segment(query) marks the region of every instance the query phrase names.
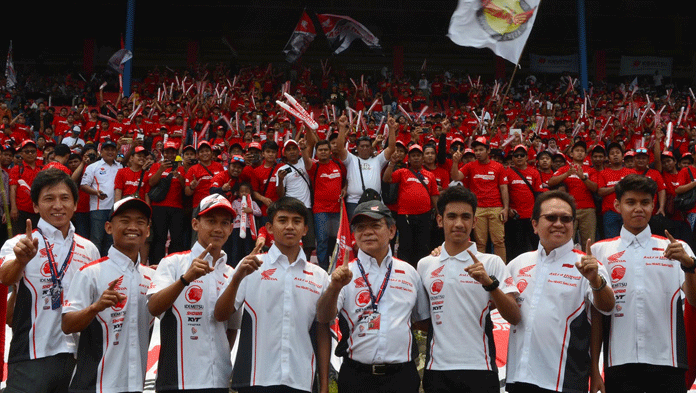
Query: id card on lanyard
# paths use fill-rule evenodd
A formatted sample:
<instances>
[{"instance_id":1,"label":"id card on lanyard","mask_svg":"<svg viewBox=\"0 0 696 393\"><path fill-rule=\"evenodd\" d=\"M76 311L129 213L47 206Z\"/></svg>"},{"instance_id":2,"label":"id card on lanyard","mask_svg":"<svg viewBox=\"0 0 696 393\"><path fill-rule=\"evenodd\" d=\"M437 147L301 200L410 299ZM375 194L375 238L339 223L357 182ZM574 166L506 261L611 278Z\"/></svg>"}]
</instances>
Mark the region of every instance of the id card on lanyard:
<instances>
[{"instance_id":1,"label":"id card on lanyard","mask_svg":"<svg viewBox=\"0 0 696 393\"><path fill-rule=\"evenodd\" d=\"M39 228L36 229L41 235L44 241L44 247L51 275L52 285L49 289L49 293L51 300L51 310L57 310L62 306L63 298L63 291L62 280L72 259L75 245L75 241L73 240L69 251L64 262L60 268L56 265L55 258L52 252L52 247L45 236Z\"/></svg>"},{"instance_id":2,"label":"id card on lanyard","mask_svg":"<svg viewBox=\"0 0 696 393\"><path fill-rule=\"evenodd\" d=\"M366 274L364 268L358 258L356 262L362 276L362 277L366 284L370 295L371 305L370 309L363 311L363 312L358 319L355 330L356 329L359 337L376 334L379 332L381 323L381 315L378 310L379 301L380 301L387 289L392 268L392 262L387 267L387 272L376 296L373 291Z\"/></svg>"}]
</instances>

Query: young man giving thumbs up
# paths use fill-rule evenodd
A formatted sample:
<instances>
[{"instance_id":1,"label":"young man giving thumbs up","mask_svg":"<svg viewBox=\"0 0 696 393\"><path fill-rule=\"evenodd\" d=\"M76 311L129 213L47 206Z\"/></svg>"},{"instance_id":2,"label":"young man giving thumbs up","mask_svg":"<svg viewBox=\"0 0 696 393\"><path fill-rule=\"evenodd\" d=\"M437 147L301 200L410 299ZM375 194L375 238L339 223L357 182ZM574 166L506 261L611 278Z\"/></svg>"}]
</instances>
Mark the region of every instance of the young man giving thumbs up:
<instances>
[{"instance_id":1,"label":"young man giving thumbs up","mask_svg":"<svg viewBox=\"0 0 696 393\"><path fill-rule=\"evenodd\" d=\"M592 254L610 271L611 282L616 298L616 305L604 324L605 385L607 393L620 392L686 392L684 373L687 367L682 291L690 302L696 302L696 281L694 253L686 243L676 240L665 230L666 237L652 235L648 223L652 214L657 185L652 179L641 175L628 175L615 185L616 199L614 206L623 219L623 226L619 237L598 242L591 247Z\"/></svg>"},{"instance_id":2,"label":"young man giving thumbs up","mask_svg":"<svg viewBox=\"0 0 696 393\"><path fill-rule=\"evenodd\" d=\"M233 334L228 335L228 329L237 329L240 320L233 314L231 324L226 320L218 323L213 316L215 304L227 280L233 273L234 269L226 263L227 257L222 248L231 233L235 212L227 198L218 194L213 194L202 199L192 220L192 229L197 232L198 239L191 250L167 255L159 264L148 293L148 307L151 314L161 318L160 328L161 344L158 370L155 387L158 392L200 390L213 393L229 391L229 383L232 370L230 351L234 338Z\"/></svg>"}]
</instances>

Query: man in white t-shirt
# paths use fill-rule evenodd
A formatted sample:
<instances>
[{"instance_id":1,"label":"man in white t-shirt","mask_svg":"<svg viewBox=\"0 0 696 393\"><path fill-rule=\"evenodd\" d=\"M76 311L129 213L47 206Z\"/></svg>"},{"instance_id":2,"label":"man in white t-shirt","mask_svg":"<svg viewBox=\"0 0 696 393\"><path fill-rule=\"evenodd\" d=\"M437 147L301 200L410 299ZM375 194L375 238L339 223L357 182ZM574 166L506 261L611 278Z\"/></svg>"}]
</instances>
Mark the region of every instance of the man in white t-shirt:
<instances>
[{"instance_id":1,"label":"man in white t-shirt","mask_svg":"<svg viewBox=\"0 0 696 393\"><path fill-rule=\"evenodd\" d=\"M367 137L358 138L357 145L357 156L350 153L346 148L346 138L349 132L349 122L345 115L338 118L339 135L337 139L338 156L347 169L347 191L346 208L349 219L351 219L360 199L366 189L372 189L381 194L381 175L382 171L389 161L395 149L396 143L395 133L398 126L394 118L390 116L387 122L389 133L388 145L382 152L375 156L372 141Z\"/></svg>"}]
</instances>

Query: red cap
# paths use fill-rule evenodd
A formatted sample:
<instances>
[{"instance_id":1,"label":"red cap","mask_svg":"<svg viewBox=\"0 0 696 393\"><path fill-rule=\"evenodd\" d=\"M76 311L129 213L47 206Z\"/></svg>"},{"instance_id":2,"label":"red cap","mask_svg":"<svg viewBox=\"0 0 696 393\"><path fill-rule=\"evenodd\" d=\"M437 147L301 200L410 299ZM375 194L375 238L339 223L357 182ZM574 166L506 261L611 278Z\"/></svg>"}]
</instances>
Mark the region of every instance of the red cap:
<instances>
[{"instance_id":1,"label":"red cap","mask_svg":"<svg viewBox=\"0 0 696 393\"><path fill-rule=\"evenodd\" d=\"M472 147L476 145L477 144L481 144L485 146L486 147L490 146L489 145L487 138L483 136L478 136L480 137L475 138L471 144Z\"/></svg>"},{"instance_id":2,"label":"red cap","mask_svg":"<svg viewBox=\"0 0 696 393\"><path fill-rule=\"evenodd\" d=\"M513 152L519 149L521 149L525 151L525 154L528 150L527 147L521 144L520 144L516 146L515 146L513 150Z\"/></svg>"},{"instance_id":3,"label":"red cap","mask_svg":"<svg viewBox=\"0 0 696 393\"><path fill-rule=\"evenodd\" d=\"M418 144L414 144L409 147L408 151L409 155L412 151L416 150L422 153L423 153L423 151L422 147Z\"/></svg>"},{"instance_id":4,"label":"red cap","mask_svg":"<svg viewBox=\"0 0 696 393\"><path fill-rule=\"evenodd\" d=\"M204 141L199 142L198 146L198 150L199 150L204 146L206 146L212 150L212 148L211 144L207 141L204 140Z\"/></svg>"},{"instance_id":5,"label":"red cap","mask_svg":"<svg viewBox=\"0 0 696 393\"><path fill-rule=\"evenodd\" d=\"M168 141L164 144L163 148L166 150L167 149L177 149L177 145L176 142L172 141Z\"/></svg>"},{"instance_id":6,"label":"red cap","mask_svg":"<svg viewBox=\"0 0 696 393\"><path fill-rule=\"evenodd\" d=\"M258 142L252 142L247 145L247 150L254 148L260 150L262 150L262 145Z\"/></svg>"},{"instance_id":7,"label":"red cap","mask_svg":"<svg viewBox=\"0 0 696 393\"><path fill-rule=\"evenodd\" d=\"M295 140L291 139L290 139L284 144L283 149L283 155L284 153L286 148L290 145L294 145L298 147L299 149L299 146L298 144Z\"/></svg>"},{"instance_id":8,"label":"red cap","mask_svg":"<svg viewBox=\"0 0 696 393\"><path fill-rule=\"evenodd\" d=\"M215 209L222 209L230 213L234 217L237 215L231 204L227 198L219 194L211 194L200 201L198 208L199 212L197 213L197 217L205 214Z\"/></svg>"}]
</instances>

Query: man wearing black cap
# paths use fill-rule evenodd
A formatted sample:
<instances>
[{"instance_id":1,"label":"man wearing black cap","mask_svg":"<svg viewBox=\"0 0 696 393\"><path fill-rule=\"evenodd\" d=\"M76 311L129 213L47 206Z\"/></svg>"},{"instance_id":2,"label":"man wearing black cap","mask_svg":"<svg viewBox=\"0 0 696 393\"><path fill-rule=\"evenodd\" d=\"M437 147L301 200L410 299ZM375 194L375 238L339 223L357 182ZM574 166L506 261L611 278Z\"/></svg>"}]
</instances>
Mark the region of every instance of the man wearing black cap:
<instances>
[{"instance_id":1,"label":"man wearing black cap","mask_svg":"<svg viewBox=\"0 0 696 393\"><path fill-rule=\"evenodd\" d=\"M595 240L596 223L597 219L593 192L597 192L597 183L594 181L596 173L592 167L584 164L587 149L587 145L584 141L578 140L573 145L571 149L571 154L572 162L557 170L549 181L549 187L553 188L562 183L567 187L568 193L575 198L577 210L577 216L575 222L575 230L580 230L580 245L585 248L588 238L593 244Z\"/></svg>"},{"instance_id":2,"label":"man wearing black cap","mask_svg":"<svg viewBox=\"0 0 696 393\"><path fill-rule=\"evenodd\" d=\"M338 392L362 392L368 385L371 392L417 393L421 381L414 362L418 352L411 330L411 321L421 321L429 318L429 302L420 277L413 266L392 256L389 240L395 236L396 226L389 209L379 201L369 201L357 205L351 225L359 249L357 259L336 269L331 276L331 281L317 304L317 321L327 323L333 321L340 309L341 317L349 321L349 331L344 332L343 361L338 379Z\"/></svg>"},{"instance_id":3,"label":"man wearing black cap","mask_svg":"<svg viewBox=\"0 0 696 393\"><path fill-rule=\"evenodd\" d=\"M90 239L100 251L101 255L105 256L112 243L112 239L105 231L105 224L114 205L115 186L115 180L118 170L122 168L122 165L116 161L117 147L113 141L108 140L102 144L101 151L102 159L89 165L86 169L82 177L80 188L82 191L90 195L90 214L91 234Z\"/></svg>"},{"instance_id":4,"label":"man wearing black cap","mask_svg":"<svg viewBox=\"0 0 696 393\"><path fill-rule=\"evenodd\" d=\"M70 385L70 391L98 391L127 392L142 391L145 377L150 323L153 319L148 310L145 296L155 270L140 264L140 251L148 237L151 212L150 208L143 200L129 197L115 203L105 225L106 230L114 239L106 257L86 265L77 272L63 302L62 331L67 334L80 333L76 370Z\"/></svg>"}]
</instances>

